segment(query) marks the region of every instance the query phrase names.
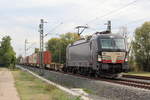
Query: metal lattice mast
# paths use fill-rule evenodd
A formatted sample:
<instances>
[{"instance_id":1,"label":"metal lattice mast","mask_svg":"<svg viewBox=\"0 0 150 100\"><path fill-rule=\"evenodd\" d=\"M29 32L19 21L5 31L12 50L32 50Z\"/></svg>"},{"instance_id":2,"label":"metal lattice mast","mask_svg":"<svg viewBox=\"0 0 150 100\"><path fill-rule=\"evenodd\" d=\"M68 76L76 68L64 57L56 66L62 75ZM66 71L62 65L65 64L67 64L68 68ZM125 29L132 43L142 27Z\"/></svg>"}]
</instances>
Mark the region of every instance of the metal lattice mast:
<instances>
[{"instance_id":1,"label":"metal lattice mast","mask_svg":"<svg viewBox=\"0 0 150 100\"><path fill-rule=\"evenodd\" d=\"M43 67L43 57L44 43L44 29L43 31L44 25L44 20L42 18L39 26L40 38L40 67L44 68Z\"/></svg>"},{"instance_id":2,"label":"metal lattice mast","mask_svg":"<svg viewBox=\"0 0 150 100\"><path fill-rule=\"evenodd\" d=\"M25 56L26 58L27 48L27 43L28 43L26 38L25 40Z\"/></svg>"}]
</instances>

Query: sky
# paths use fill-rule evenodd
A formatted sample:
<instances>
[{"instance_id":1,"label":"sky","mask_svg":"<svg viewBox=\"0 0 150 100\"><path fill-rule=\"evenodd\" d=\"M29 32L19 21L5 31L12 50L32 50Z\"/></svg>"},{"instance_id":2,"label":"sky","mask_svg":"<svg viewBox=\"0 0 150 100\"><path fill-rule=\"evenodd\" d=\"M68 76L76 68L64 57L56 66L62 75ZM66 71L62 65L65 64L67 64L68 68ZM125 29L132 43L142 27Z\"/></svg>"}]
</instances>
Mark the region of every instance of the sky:
<instances>
[{"instance_id":1,"label":"sky","mask_svg":"<svg viewBox=\"0 0 150 100\"><path fill-rule=\"evenodd\" d=\"M128 30L129 37L132 37L136 28L141 26L145 21L150 21L150 0L1 0L0 3L0 41L3 36L9 35L12 39L12 45L15 51L17 56L21 54L22 55L24 55L24 45L25 39L27 39L29 43L28 42L27 47L32 47L27 51L27 55L33 54L35 46L37 49L39 46L39 35L38 28L40 21L40 19L44 19L47 23L44 24L44 34L50 33L49 34L48 36L44 38L45 44L50 38L54 37L58 37L61 34L69 32L78 32L75 28L76 26L81 25L88 25L89 28L85 31L84 31L83 35L92 34L98 31L102 31L106 29L106 25L103 25L109 20L113 21L112 22L112 32L114 33L118 33L120 29L120 27L124 26L127 27L127 32Z\"/></svg>"}]
</instances>

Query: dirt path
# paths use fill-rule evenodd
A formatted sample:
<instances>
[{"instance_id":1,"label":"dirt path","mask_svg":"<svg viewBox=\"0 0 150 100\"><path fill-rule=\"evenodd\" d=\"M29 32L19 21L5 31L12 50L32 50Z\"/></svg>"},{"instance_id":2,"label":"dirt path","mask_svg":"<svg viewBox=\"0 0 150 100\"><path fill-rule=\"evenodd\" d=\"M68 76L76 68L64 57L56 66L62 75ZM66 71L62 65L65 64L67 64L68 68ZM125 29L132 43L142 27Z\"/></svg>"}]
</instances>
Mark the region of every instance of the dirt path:
<instances>
[{"instance_id":1,"label":"dirt path","mask_svg":"<svg viewBox=\"0 0 150 100\"><path fill-rule=\"evenodd\" d=\"M14 81L13 77L11 73L8 69L2 68L0 68L0 100L20 100L18 94L14 85Z\"/></svg>"}]
</instances>

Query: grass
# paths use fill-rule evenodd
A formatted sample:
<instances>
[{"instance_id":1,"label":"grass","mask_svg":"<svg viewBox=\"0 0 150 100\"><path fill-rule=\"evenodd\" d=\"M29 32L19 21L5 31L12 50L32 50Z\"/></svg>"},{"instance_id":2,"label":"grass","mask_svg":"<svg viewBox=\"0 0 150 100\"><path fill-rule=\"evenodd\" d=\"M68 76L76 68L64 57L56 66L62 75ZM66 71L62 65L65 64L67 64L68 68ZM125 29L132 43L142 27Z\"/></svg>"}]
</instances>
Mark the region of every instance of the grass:
<instances>
[{"instance_id":1,"label":"grass","mask_svg":"<svg viewBox=\"0 0 150 100\"><path fill-rule=\"evenodd\" d=\"M150 77L150 72L127 72L129 73L125 73L123 74L132 75L145 76L146 76Z\"/></svg>"},{"instance_id":2,"label":"grass","mask_svg":"<svg viewBox=\"0 0 150 100\"><path fill-rule=\"evenodd\" d=\"M92 90L85 88L83 88L83 91L89 94L92 94L94 92Z\"/></svg>"},{"instance_id":3,"label":"grass","mask_svg":"<svg viewBox=\"0 0 150 100\"><path fill-rule=\"evenodd\" d=\"M15 79L15 84L18 92L20 96L21 100L80 100L80 98L79 97L75 97L71 96L66 93L62 91L56 87L52 85L50 85L46 83L26 72L24 72L20 70L16 70L12 71L12 72Z\"/></svg>"}]
</instances>

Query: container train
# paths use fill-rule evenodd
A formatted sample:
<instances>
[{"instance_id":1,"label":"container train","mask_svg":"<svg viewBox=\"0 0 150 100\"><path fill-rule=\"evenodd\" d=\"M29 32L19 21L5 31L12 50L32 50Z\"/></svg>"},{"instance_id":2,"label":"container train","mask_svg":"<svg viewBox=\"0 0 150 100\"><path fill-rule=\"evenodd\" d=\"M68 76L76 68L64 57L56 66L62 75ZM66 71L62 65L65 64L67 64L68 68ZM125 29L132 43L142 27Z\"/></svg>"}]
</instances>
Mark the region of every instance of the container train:
<instances>
[{"instance_id":1,"label":"container train","mask_svg":"<svg viewBox=\"0 0 150 100\"><path fill-rule=\"evenodd\" d=\"M50 51L44 51L43 54L43 67L46 68L54 70L56 70L59 71L57 70L61 71L63 67L63 64L53 63L52 62L52 55ZM33 53L32 55L24 57L23 59L23 56L20 60L20 64L22 65L25 65L35 67L40 67L40 54L38 53Z\"/></svg>"},{"instance_id":2,"label":"container train","mask_svg":"<svg viewBox=\"0 0 150 100\"><path fill-rule=\"evenodd\" d=\"M88 38L84 39L81 39L73 43L68 45L66 49L66 62L64 65L60 64L52 63L52 55L50 51L47 51L43 52L43 63L45 68L48 68L53 70L69 72L82 74L87 75L102 76L117 77L119 73L123 72L127 72L129 70L128 61L127 47L126 43L127 44L124 37L119 35L113 34L107 34L107 32L98 32ZM38 53L35 53L30 56L25 57L20 60L20 64L28 65L33 66L39 67L40 65L40 57Z\"/></svg>"}]
</instances>

